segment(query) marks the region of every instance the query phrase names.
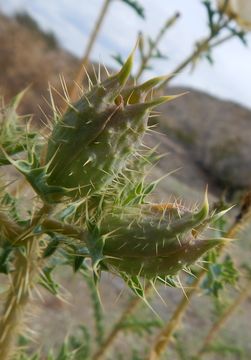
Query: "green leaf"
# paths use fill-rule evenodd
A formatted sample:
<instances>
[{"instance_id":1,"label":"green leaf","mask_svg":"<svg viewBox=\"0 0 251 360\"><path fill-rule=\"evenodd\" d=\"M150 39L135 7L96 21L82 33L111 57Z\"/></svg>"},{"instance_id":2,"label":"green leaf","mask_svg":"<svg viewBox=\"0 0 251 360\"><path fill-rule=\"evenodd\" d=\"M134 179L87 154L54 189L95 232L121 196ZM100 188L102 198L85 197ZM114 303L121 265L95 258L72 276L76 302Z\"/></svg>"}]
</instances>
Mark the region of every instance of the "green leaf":
<instances>
[{"instance_id":1,"label":"green leaf","mask_svg":"<svg viewBox=\"0 0 251 360\"><path fill-rule=\"evenodd\" d=\"M152 334L154 329L162 327L162 323L158 318L153 320L142 320L135 316L130 316L130 317L120 324L120 327L125 330L129 330L134 332L141 336L142 336L146 333L148 334Z\"/></svg>"},{"instance_id":2,"label":"green leaf","mask_svg":"<svg viewBox=\"0 0 251 360\"><path fill-rule=\"evenodd\" d=\"M205 57L208 61L210 65L213 65L214 63L214 61L210 52L207 52L205 55Z\"/></svg>"},{"instance_id":3,"label":"green leaf","mask_svg":"<svg viewBox=\"0 0 251 360\"><path fill-rule=\"evenodd\" d=\"M83 262L87 256L89 257L90 255L88 249L85 247L81 247L76 249L76 256L75 254L74 259L73 266L74 272L76 272L82 267L83 269Z\"/></svg>"},{"instance_id":4,"label":"green leaf","mask_svg":"<svg viewBox=\"0 0 251 360\"><path fill-rule=\"evenodd\" d=\"M120 0L131 7L141 18L145 19L145 11L143 7L138 1L132 0Z\"/></svg>"},{"instance_id":5,"label":"green leaf","mask_svg":"<svg viewBox=\"0 0 251 360\"><path fill-rule=\"evenodd\" d=\"M213 296L218 297L220 290L222 290L226 284L235 285L239 277L238 272L234 265L234 263L230 255L226 255L224 259L221 263L217 263L217 261L215 258L215 253L212 251L209 255L207 261L209 261L208 271L206 277L201 286L208 294L212 294Z\"/></svg>"},{"instance_id":6,"label":"green leaf","mask_svg":"<svg viewBox=\"0 0 251 360\"><path fill-rule=\"evenodd\" d=\"M11 271L11 255L13 248L8 244L4 244L6 245L2 248L0 248L0 273L7 274Z\"/></svg>"},{"instance_id":7,"label":"green leaf","mask_svg":"<svg viewBox=\"0 0 251 360\"><path fill-rule=\"evenodd\" d=\"M124 61L121 55L119 54L115 54L117 55L112 55L112 58L121 66L125 65L124 64Z\"/></svg>"},{"instance_id":8,"label":"green leaf","mask_svg":"<svg viewBox=\"0 0 251 360\"><path fill-rule=\"evenodd\" d=\"M51 239L48 244L44 251L43 256L45 258L50 257L57 249L60 242L59 237L56 235L52 233L53 234L49 234L51 237Z\"/></svg>"},{"instance_id":9,"label":"green leaf","mask_svg":"<svg viewBox=\"0 0 251 360\"><path fill-rule=\"evenodd\" d=\"M70 336L67 342L68 351L74 356L69 358L71 359L76 360L87 360L90 358L91 352L91 347L92 341L89 330L85 326L81 325L78 330L74 332L74 335Z\"/></svg>"},{"instance_id":10,"label":"green leaf","mask_svg":"<svg viewBox=\"0 0 251 360\"><path fill-rule=\"evenodd\" d=\"M213 35L215 32L214 16L216 12L212 9L211 2L208 0L206 0L201 3L206 7L208 18L208 22L211 34Z\"/></svg>"},{"instance_id":11,"label":"green leaf","mask_svg":"<svg viewBox=\"0 0 251 360\"><path fill-rule=\"evenodd\" d=\"M207 352L209 353L213 352L214 353L219 354L224 356L229 354L230 355L234 355L236 359L240 359L238 360L244 359L244 353L243 349L237 346L233 345L233 343L229 344L217 341L213 344L212 344L207 348Z\"/></svg>"},{"instance_id":12,"label":"green leaf","mask_svg":"<svg viewBox=\"0 0 251 360\"><path fill-rule=\"evenodd\" d=\"M120 273L121 276L127 284L135 294L136 295L142 298L145 298L145 295L144 288L141 283L139 277L135 276L130 276L125 273Z\"/></svg>"},{"instance_id":13,"label":"green leaf","mask_svg":"<svg viewBox=\"0 0 251 360\"><path fill-rule=\"evenodd\" d=\"M70 353L68 346L68 342L66 340L62 345L59 351L59 353L57 357L56 356L56 360L74 360L73 354Z\"/></svg>"},{"instance_id":14,"label":"green leaf","mask_svg":"<svg viewBox=\"0 0 251 360\"><path fill-rule=\"evenodd\" d=\"M52 272L54 269L54 267L45 267L43 270L42 274L40 275L40 279L38 282L39 284L48 290L51 294L56 295L58 294L59 290L60 287L58 283L56 283L52 277Z\"/></svg>"},{"instance_id":15,"label":"green leaf","mask_svg":"<svg viewBox=\"0 0 251 360\"><path fill-rule=\"evenodd\" d=\"M246 46L248 45L248 43L246 37L246 33L244 31L240 30L238 30L235 28L229 26L227 27L230 32L238 38L239 38L242 43Z\"/></svg>"},{"instance_id":16,"label":"green leaf","mask_svg":"<svg viewBox=\"0 0 251 360\"><path fill-rule=\"evenodd\" d=\"M165 55L158 49L156 49L155 52L152 57L153 58L165 60L169 59L167 58L169 57Z\"/></svg>"}]
</instances>

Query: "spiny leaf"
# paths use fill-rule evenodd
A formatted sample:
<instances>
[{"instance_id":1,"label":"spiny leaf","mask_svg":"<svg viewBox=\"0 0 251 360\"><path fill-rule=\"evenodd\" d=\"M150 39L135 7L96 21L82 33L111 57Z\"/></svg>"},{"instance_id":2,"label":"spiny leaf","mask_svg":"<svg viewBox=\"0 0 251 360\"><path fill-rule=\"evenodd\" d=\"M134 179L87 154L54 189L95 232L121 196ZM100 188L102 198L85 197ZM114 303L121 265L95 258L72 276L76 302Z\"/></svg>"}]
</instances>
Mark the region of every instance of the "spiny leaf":
<instances>
[{"instance_id":1,"label":"spiny leaf","mask_svg":"<svg viewBox=\"0 0 251 360\"><path fill-rule=\"evenodd\" d=\"M43 270L42 274L40 276L38 283L48 290L51 294L56 295L59 293L59 288L60 288L59 284L55 282L52 276L52 273L54 269L54 267L45 267Z\"/></svg>"},{"instance_id":2,"label":"spiny leaf","mask_svg":"<svg viewBox=\"0 0 251 360\"><path fill-rule=\"evenodd\" d=\"M222 290L226 284L235 285L239 277L238 272L230 255L226 255L222 262L218 262L217 257L215 251L211 251L206 259L209 262L208 269L205 279L201 286L208 294L212 294L213 296L218 297L220 290Z\"/></svg>"},{"instance_id":3,"label":"spiny leaf","mask_svg":"<svg viewBox=\"0 0 251 360\"><path fill-rule=\"evenodd\" d=\"M54 254L54 253L57 249L60 243L59 237L56 235L52 233L51 234L51 239L48 244L47 246L44 250L43 255L44 258L49 257Z\"/></svg>"},{"instance_id":4,"label":"spiny leaf","mask_svg":"<svg viewBox=\"0 0 251 360\"><path fill-rule=\"evenodd\" d=\"M10 272L12 268L11 257L13 249L11 245L10 247L10 244L6 244L1 248L0 249L0 273L8 274Z\"/></svg>"}]
</instances>

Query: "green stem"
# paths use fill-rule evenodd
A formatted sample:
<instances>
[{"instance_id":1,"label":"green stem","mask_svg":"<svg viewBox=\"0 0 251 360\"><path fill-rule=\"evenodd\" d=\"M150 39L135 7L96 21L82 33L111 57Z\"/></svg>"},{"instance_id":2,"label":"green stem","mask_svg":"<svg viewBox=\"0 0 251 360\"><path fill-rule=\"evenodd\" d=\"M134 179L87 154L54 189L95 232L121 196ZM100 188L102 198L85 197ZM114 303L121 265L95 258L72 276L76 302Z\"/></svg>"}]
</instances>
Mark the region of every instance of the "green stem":
<instances>
[{"instance_id":1,"label":"green stem","mask_svg":"<svg viewBox=\"0 0 251 360\"><path fill-rule=\"evenodd\" d=\"M89 289L91 301L93 309L93 313L95 321L96 337L96 341L99 346L101 346L103 342L105 333L104 322L102 307L101 303L100 302L99 294L92 275L84 270L81 270L81 274L82 274L86 282Z\"/></svg>"},{"instance_id":2,"label":"green stem","mask_svg":"<svg viewBox=\"0 0 251 360\"><path fill-rule=\"evenodd\" d=\"M93 360L99 360L103 359L107 352L110 348L114 342L120 332L122 328L121 326L125 321L128 317L130 315L135 311L137 307L142 301L143 300L139 297L134 297L128 304L124 311L117 322L116 322L108 336L105 340L102 345L94 355L92 359ZM145 287L145 294L149 292L152 287L150 283Z\"/></svg>"},{"instance_id":3,"label":"green stem","mask_svg":"<svg viewBox=\"0 0 251 360\"><path fill-rule=\"evenodd\" d=\"M25 310L29 302L31 291L35 283L39 270L38 261L40 253L40 248L38 239L32 233L32 231L44 215L48 215L50 208L46 204L34 217L28 229L19 235L19 239L22 243L23 249L16 249L15 270L11 275L11 284L8 291L6 301L4 307L2 316L0 320L0 360L6 360L10 359L14 352L15 348L16 337L19 331L22 331L22 324Z\"/></svg>"},{"instance_id":4,"label":"green stem","mask_svg":"<svg viewBox=\"0 0 251 360\"><path fill-rule=\"evenodd\" d=\"M52 218L45 218L41 223L42 228L44 233L45 232L50 231L50 232L54 232L74 238L78 239L82 239L84 232L82 229L77 226L61 222Z\"/></svg>"},{"instance_id":5,"label":"green stem","mask_svg":"<svg viewBox=\"0 0 251 360\"><path fill-rule=\"evenodd\" d=\"M167 324L164 328L158 335L156 339L155 343L145 360L158 360L170 342L171 339L174 332L179 326L181 322L185 312L189 305L191 299L194 294L198 289L200 283L204 275L204 271L201 271L196 279L191 286L191 287L182 298L171 318Z\"/></svg>"},{"instance_id":6,"label":"green stem","mask_svg":"<svg viewBox=\"0 0 251 360\"><path fill-rule=\"evenodd\" d=\"M135 76L136 81L138 81L148 64L150 59L152 58L154 52L168 29L175 24L180 15L179 13L175 13L171 18L166 21L164 26L160 30L155 39L155 40L150 43L148 51L146 55L142 55L141 63L137 73Z\"/></svg>"},{"instance_id":7,"label":"green stem","mask_svg":"<svg viewBox=\"0 0 251 360\"><path fill-rule=\"evenodd\" d=\"M104 2L92 31L85 51L81 65L77 74L73 85L69 92L69 97L72 102L77 101L78 86L77 84L81 85L85 76L86 68L88 66L89 60L90 55L96 40L99 33L105 17L107 13L112 0L104 0ZM65 111L68 105L66 103L66 108L62 110Z\"/></svg>"},{"instance_id":8,"label":"green stem","mask_svg":"<svg viewBox=\"0 0 251 360\"><path fill-rule=\"evenodd\" d=\"M169 77L160 85L161 88L165 86L175 77L180 74L182 70L184 70L190 63L194 63L202 53L213 47L215 47L219 45L233 37L234 35L232 34L223 38L216 42L211 44L211 41L216 38L219 34L221 30L225 28L231 20L232 19L228 19L228 20L224 22L220 25L218 27L218 31L216 31L204 39L198 42L197 45L190 55L184 60L171 72Z\"/></svg>"}]
</instances>

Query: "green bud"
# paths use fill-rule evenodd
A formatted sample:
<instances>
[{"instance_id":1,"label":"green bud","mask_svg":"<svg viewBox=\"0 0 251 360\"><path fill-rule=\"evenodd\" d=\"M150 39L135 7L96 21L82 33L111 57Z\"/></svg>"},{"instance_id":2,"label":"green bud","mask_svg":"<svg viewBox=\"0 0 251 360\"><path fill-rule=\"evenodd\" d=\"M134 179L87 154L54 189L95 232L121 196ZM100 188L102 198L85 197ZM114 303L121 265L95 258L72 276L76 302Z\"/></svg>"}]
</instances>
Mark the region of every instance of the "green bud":
<instances>
[{"instance_id":1,"label":"green bud","mask_svg":"<svg viewBox=\"0 0 251 360\"><path fill-rule=\"evenodd\" d=\"M125 166L128 160L141 144L142 139L147 129L148 116L152 108L173 98L165 96L145 102L148 92L159 83L163 81L162 77L152 79L141 85L127 89L123 89L131 70L133 58L132 53L118 74L114 75L103 82L94 86L88 93L84 94L76 104L70 105L68 110L55 126L48 144L46 160L47 166L47 184L67 189L67 195L75 198L87 196L96 192L111 182L114 178Z\"/></svg>"},{"instance_id":2,"label":"green bud","mask_svg":"<svg viewBox=\"0 0 251 360\"><path fill-rule=\"evenodd\" d=\"M131 276L143 276L149 278L154 278L157 276L164 276L173 275L183 268L193 263L207 251L212 248L224 242L224 239L205 239L198 237L198 233L197 229L202 228L212 220L214 215L209 215L209 211L207 197L205 197L205 201L198 212L193 212L175 204L143 205L139 207L132 207L125 209L114 209L105 215L99 221L95 230L95 234L92 238L92 248L95 243L99 244L99 252L95 252L103 255L101 261L112 271L125 273Z\"/></svg>"}]
</instances>

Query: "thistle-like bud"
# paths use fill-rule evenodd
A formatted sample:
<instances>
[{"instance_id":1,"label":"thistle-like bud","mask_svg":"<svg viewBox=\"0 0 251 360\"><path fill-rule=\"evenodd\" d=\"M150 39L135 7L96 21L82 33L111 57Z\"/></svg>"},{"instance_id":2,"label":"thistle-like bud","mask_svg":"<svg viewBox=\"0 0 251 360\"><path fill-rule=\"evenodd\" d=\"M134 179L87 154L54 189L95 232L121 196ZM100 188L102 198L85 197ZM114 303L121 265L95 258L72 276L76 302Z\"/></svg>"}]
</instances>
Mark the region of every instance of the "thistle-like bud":
<instances>
[{"instance_id":1,"label":"thistle-like bud","mask_svg":"<svg viewBox=\"0 0 251 360\"><path fill-rule=\"evenodd\" d=\"M207 251L212 248L224 242L224 239L205 239L201 236L201 232L209 223L214 221L219 218L223 214L209 214L209 210L207 198L205 196L205 200L200 210L196 212L190 211L183 207L174 204L146 205L124 209L117 209L105 215L91 231L90 238L88 242L91 246L90 253L95 255L95 261L98 262L97 254L101 254L100 259L110 270L132 276L143 276L151 279L160 276L174 275L183 268L193 263Z\"/></svg>"},{"instance_id":2,"label":"thistle-like bud","mask_svg":"<svg viewBox=\"0 0 251 360\"><path fill-rule=\"evenodd\" d=\"M147 129L147 121L150 110L161 103L171 100L173 97L164 96L146 101L146 96L151 89L162 81L164 77L154 78L141 85L127 89L123 89L131 70L133 59L133 53L121 69L119 73L96 85L88 92L84 94L76 104L70 105L68 110L55 126L48 144L46 160L47 172L46 180L49 186L60 187L64 188L69 196L77 198L87 196L98 191L105 185L111 182L124 166L128 159L136 150L140 146L142 138Z\"/></svg>"}]
</instances>

